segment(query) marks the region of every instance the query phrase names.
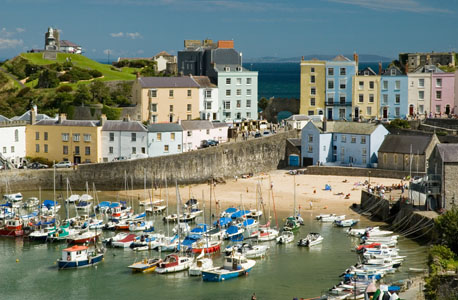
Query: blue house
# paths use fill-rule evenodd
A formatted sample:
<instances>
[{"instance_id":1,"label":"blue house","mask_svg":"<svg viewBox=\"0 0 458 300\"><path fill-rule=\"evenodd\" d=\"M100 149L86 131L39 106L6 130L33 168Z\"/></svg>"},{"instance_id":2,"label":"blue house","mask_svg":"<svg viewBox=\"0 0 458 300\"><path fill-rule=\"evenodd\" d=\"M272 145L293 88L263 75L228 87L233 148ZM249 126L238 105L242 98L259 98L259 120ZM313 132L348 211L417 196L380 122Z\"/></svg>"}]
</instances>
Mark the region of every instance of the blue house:
<instances>
[{"instance_id":1,"label":"blue house","mask_svg":"<svg viewBox=\"0 0 458 300\"><path fill-rule=\"evenodd\" d=\"M301 154L303 166L314 165L318 164L325 165L370 167L378 161L377 157L379 148L388 132L383 125L372 123L364 123L337 121L325 121L321 122L310 122L302 129L301 136Z\"/></svg>"},{"instance_id":2,"label":"blue house","mask_svg":"<svg viewBox=\"0 0 458 300\"><path fill-rule=\"evenodd\" d=\"M155 123L147 126L148 133L147 142L147 146L148 156L152 157L182 153L183 151L183 129L181 125L176 123Z\"/></svg>"},{"instance_id":3,"label":"blue house","mask_svg":"<svg viewBox=\"0 0 458 300\"><path fill-rule=\"evenodd\" d=\"M339 55L331 61L326 61L326 98L325 102L326 110L326 118L329 120L351 120L352 110L352 82L357 70L357 61L352 61L346 57Z\"/></svg>"},{"instance_id":4,"label":"blue house","mask_svg":"<svg viewBox=\"0 0 458 300\"><path fill-rule=\"evenodd\" d=\"M406 118L408 111L408 78L398 67L391 65L381 74L380 101L380 114L383 120L390 120L398 118L402 119Z\"/></svg>"}]
</instances>

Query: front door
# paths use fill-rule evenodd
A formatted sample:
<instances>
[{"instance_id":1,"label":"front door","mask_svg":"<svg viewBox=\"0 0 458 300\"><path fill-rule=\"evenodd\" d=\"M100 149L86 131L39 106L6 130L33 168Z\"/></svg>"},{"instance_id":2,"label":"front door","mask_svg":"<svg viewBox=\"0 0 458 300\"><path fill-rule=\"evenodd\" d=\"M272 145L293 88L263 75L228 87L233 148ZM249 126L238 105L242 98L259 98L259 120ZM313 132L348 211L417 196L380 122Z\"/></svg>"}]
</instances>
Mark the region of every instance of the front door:
<instances>
[{"instance_id":1,"label":"front door","mask_svg":"<svg viewBox=\"0 0 458 300\"><path fill-rule=\"evenodd\" d=\"M388 118L388 109L389 108L385 107L383 109L383 118L386 119Z\"/></svg>"},{"instance_id":2,"label":"front door","mask_svg":"<svg viewBox=\"0 0 458 300\"><path fill-rule=\"evenodd\" d=\"M80 164L81 162L81 157L79 156L74 156L74 161L73 159L74 164Z\"/></svg>"},{"instance_id":3,"label":"front door","mask_svg":"<svg viewBox=\"0 0 458 300\"><path fill-rule=\"evenodd\" d=\"M450 106L448 105L446 105L445 114L448 115L450 114Z\"/></svg>"},{"instance_id":4,"label":"front door","mask_svg":"<svg viewBox=\"0 0 458 300\"><path fill-rule=\"evenodd\" d=\"M415 106L411 105L409 107L409 115L412 116L414 115L414 107Z\"/></svg>"},{"instance_id":5,"label":"front door","mask_svg":"<svg viewBox=\"0 0 458 300\"><path fill-rule=\"evenodd\" d=\"M357 119L359 118L359 110L357 106L355 109L355 114L354 118Z\"/></svg>"},{"instance_id":6,"label":"front door","mask_svg":"<svg viewBox=\"0 0 458 300\"><path fill-rule=\"evenodd\" d=\"M328 120L332 120L333 119L333 115L332 108L328 108Z\"/></svg>"}]
</instances>

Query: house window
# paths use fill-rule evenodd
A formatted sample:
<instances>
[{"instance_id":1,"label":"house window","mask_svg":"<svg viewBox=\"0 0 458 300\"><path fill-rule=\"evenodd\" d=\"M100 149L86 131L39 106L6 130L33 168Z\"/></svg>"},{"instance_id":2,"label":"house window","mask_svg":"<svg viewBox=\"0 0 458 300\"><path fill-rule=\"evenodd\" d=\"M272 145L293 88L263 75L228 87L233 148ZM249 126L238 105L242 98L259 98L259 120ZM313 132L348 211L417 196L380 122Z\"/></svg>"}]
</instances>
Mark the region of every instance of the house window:
<instances>
[{"instance_id":1,"label":"house window","mask_svg":"<svg viewBox=\"0 0 458 300\"><path fill-rule=\"evenodd\" d=\"M62 141L66 142L69 141L69 133L62 133Z\"/></svg>"},{"instance_id":2,"label":"house window","mask_svg":"<svg viewBox=\"0 0 458 300\"><path fill-rule=\"evenodd\" d=\"M114 133L110 132L109 135L109 141L112 141L110 142L114 141Z\"/></svg>"},{"instance_id":3,"label":"house window","mask_svg":"<svg viewBox=\"0 0 458 300\"><path fill-rule=\"evenodd\" d=\"M311 83L315 83L315 75L311 75L310 77L310 81Z\"/></svg>"},{"instance_id":4,"label":"house window","mask_svg":"<svg viewBox=\"0 0 458 300\"><path fill-rule=\"evenodd\" d=\"M170 105L169 108L169 112L173 112L173 105Z\"/></svg>"},{"instance_id":5,"label":"house window","mask_svg":"<svg viewBox=\"0 0 458 300\"><path fill-rule=\"evenodd\" d=\"M351 143L356 143L356 136L351 136Z\"/></svg>"},{"instance_id":6,"label":"house window","mask_svg":"<svg viewBox=\"0 0 458 300\"><path fill-rule=\"evenodd\" d=\"M87 146L85 148L85 155L90 155L91 153L90 148L91 147Z\"/></svg>"},{"instance_id":7,"label":"house window","mask_svg":"<svg viewBox=\"0 0 458 300\"><path fill-rule=\"evenodd\" d=\"M236 83L237 85L241 85L242 83L242 79L240 78L236 78Z\"/></svg>"},{"instance_id":8,"label":"house window","mask_svg":"<svg viewBox=\"0 0 458 300\"><path fill-rule=\"evenodd\" d=\"M374 89L375 84L374 81L370 81L369 84L369 89L372 89L370 90Z\"/></svg>"},{"instance_id":9,"label":"house window","mask_svg":"<svg viewBox=\"0 0 458 300\"><path fill-rule=\"evenodd\" d=\"M63 146L63 153L64 155L68 155L68 146Z\"/></svg>"},{"instance_id":10,"label":"house window","mask_svg":"<svg viewBox=\"0 0 458 300\"><path fill-rule=\"evenodd\" d=\"M313 146L312 145L308 145L308 153L313 153Z\"/></svg>"},{"instance_id":11,"label":"house window","mask_svg":"<svg viewBox=\"0 0 458 300\"><path fill-rule=\"evenodd\" d=\"M4 154L7 153L7 147L3 147L3 152Z\"/></svg>"},{"instance_id":12,"label":"house window","mask_svg":"<svg viewBox=\"0 0 458 300\"><path fill-rule=\"evenodd\" d=\"M241 119L241 114L242 113L238 112L236 114L236 119Z\"/></svg>"},{"instance_id":13,"label":"house window","mask_svg":"<svg viewBox=\"0 0 458 300\"><path fill-rule=\"evenodd\" d=\"M132 147L132 154L136 154L136 147Z\"/></svg>"},{"instance_id":14,"label":"house window","mask_svg":"<svg viewBox=\"0 0 458 300\"><path fill-rule=\"evenodd\" d=\"M246 112L246 116L247 118L251 118L251 112ZM221 130L221 129L220 128L220 130Z\"/></svg>"},{"instance_id":15,"label":"house window","mask_svg":"<svg viewBox=\"0 0 458 300\"><path fill-rule=\"evenodd\" d=\"M15 151L15 147L13 146L11 146L11 153L14 153Z\"/></svg>"},{"instance_id":16,"label":"house window","mask_svg":"<svg viewBox=\"0 0 458 300\"><path fill-rule=\"evenodd\" d=\"M340 68L340 75L346 75L346 68Z\"/></svg>"},{"instance_id":17,"label":"house window","mask_svg":"<svg viewBox=\"0 0 458 300\"><path fill-rule=\"evenodd\" d=\"M365 164L367 163L367 159L366 156L363 156L362 159L362 163Z\"/></svg>"},{"instance_id":18,"label":"house window","mask_svg":"<svg viewBox=\"0 0 458 300\"><path fill-rule=\"evenodd\" d=\"M38 132L36 132L35 137L36 140L39 140L40 138L40 133Z\"/></svg>"},{"instance_id":19,"label":"house window","mask_svg":"<svg viewBox=\"0 0 458 300\"><path fill-rule=\"evenodd\" d=\"M309 116L314 115L314 111L313 110L309 110L308 113Z\"/></svg>"},{"instance_id":20,"label":"house window","mask_svg":"<svg viewBox=\"0 0 458 300\"><path fill-rule=\"evenodd\" d=\"M230 101L225 101L224 104L224 109L229 110L230 108Z\"/></svg>"},{"instance_id":21,"label":"house window","mask_svg":"<svg viewBox=\"0 0 458 300\"><path fill-rule=\"evenodd\" d=\"M346 112L345 108L340 108L339 111L339 118L341 119L345 119Z\"/></svg>"},{"instance_id":22,"label":"house window","mask_svg":"<svg viewBox=\"0 0 458 300\"><path fill-rule=\"evenodd\" d=\"M344 135L341 136L341 141L342 143L346 143L346 136Z\"/></svg>"},{"instance_id":23,"label":"house window","mask_svg":"<svg viewBox=\"0 0 458 300\"><path fill-rule=\"evenodd\" d=\"M236 95L239 96L241 96L242 92L241 94L241 89L237 89L236 91Z\"/></svg>"},{"instance_id":24,"label":"house window","mask_svg":"<svg viewBox=\"0 0 458 300\"><path fill-rule=\"evenodd\" d=\"M231 91L232 90L228 89L226 91L226 96L231 96Z\"/></svg>"},{"instance_id":25,"label":"house window","mask_svg":"<svg viewBox=\"0 0 458 300\"><path fill-rule=\"evenodd\" d=\"M192 131L187 131L187 136L190 137L192 136Z\"/></svg>"},{"instance_id":26,"label":"house window","mask_svg":"<svg viewBox=\"0 0 458 300\"><path fill-rule=\"evenodd\" d=\"M44 132L44 140L48 140L48 132Z\"/></svg>"},{"instance_id":27,"label":"house window","mask_svg":"<svg viewBox=\"0 0 458 300\"><path fill-rule=\"evenodd\" d=\"M18 142L19 140L19 133L17 128L15 131L15 142Z\"/></svg>"},{"instance_id":28,"label":"house window","mask_svg":"<svg viewBox=\"0 0 458 300\"><path fill-rule=\"evenodd\" d=\"M84 134L83 138L84 136L84 141L87 142L91 142L91 134Z\"/></svg>"},{"instance_id":29,"label":"house window","mask_svg":"<svg viewBox=\"0 0 458 300\"><path fill-rule=\"evenodd\" d=\"M79 146L75 146L75 151L74 151L76 155L79 155L80 153L80 147Z\"/></svg>"},{"instance_id":30,"label":"house window","mask_svg":"<svg viewBox=\"0 0 458 300\"><path fill-rule=\"evenodd\" d=\"M212 90L206 90L206 98L211 98L212 96Z\"/></svg>"},{"instance_id":31,"label":"house window","mask_svg":"<svg viewBox=\"0 0 458 300\"><path fill-rule=\"evenodd\" d=\"M251 108L251 101L252 100L248 99L246 101L246 106L247 108Z\"/></svg>"},{"instance_id":32,"label":"house window","mask_svg":"<svg viewBox=\"0 0 458 300\"><path fill-rule=\"evenodd\" d=\"M363 155L367 155L367 149L366 148L362 148L362 153Z\"/></svg>"},{"instance_id":33,"label":"house window","mask_svg":"<svg viewBox=\"0 0 458 300\"><path fill-rule=\"evenodd\" d=\"M309 134L308 137L308 142L313 142L313 135Z\"/></svg>"},{"instance_id":34,"label":"house window","mask_svg":"<svg viewBox=\"0 0 458 300\"><path fill-rule=\"evenodd\" d=\"M366 144L366 137L365 136L361 136L361 144Z\"/></svg>"},{"instance_id":35,"label":"house window","mask_svg":"<svg viewBox=\"0 0 458 300\"><path fill-rule=\"evenodd\" d=\"M372 114L372 107L368 106L367 108L366 106L366 115L371 116Z\"/></svg>"},{"instance_id":36,"label":"house window","mask_svg":"<svg viewBox=\"0 0 458 300\"><path fill-rule=\"evenodd\" d=\"M383 94L383 102L384 104L388 104L388 95L387 94Z\"/></svg>"},{"instance_id":37,"label":"house window","mask_svg":"<svg viewBox=\"0 0 458 300\"><path fill-rule=\"evenodd\" d=\"M420 88L424 88L424 86L425 80L423 79L419 79L418 84L418 85Z\"/></svg>"},{"instance_id":38,"label":"house window","mask_svg":"<svg viewBox=\"0 0 458 300\"><path fill-rule=\"evenodd\" d=\"M175 133L171 133L170 136L171 141L175 141Z\"/></svg>"},{"instance_id":39,"label":"house window","mask_svg":"<svg viewBox=\"0 0 458 300\"><path fill-rule=\"evenodd\" d=\"M359 94L359 102L362 103L364 102L364 95L363 94Z\"/></svg>"},{"instance_id":40,"label":"house window","mask_svg":"<svg viewBox=\"0 0 458 300\"><path fill-rule=\"evenodd\" d=\"M149 91L150 97L155 98L157 97L157 90L155 89L150 89Z\"/></svg>"},{"instance_id":41,"label":"house window","mask_svg":"<svg viewBox=\"0 0 458 300\"><path fill-rule=\"evenodd\" d=\"M172 98L174 97L174 90L169 90L169 97Z\"/></svg>"},{"instance_id":42,"label":"house window","mask_svg":"<svg viewBox=\"0 0 458 300\"><path fill-rule=\"evenodd\" d=\"M192 109L192 104L187 104L187 110L189 113Z\"/></svg>"},{"instance_id":43,"label":"house window","mask_svg":"<svg viewBox=\"0 0 458 300\"><path fill-rule=\"evenodd\" d=\"M400 94L396 94L395 97L395 104L400 104Z\"/></svg>"},{"instance_id":44,"label":"house window","mask_svg":"<svg viewBox=\"0 0 458 300\"><path fill-rule=\"evenodd\" d=\"M383 89L386 90L388 89L388 81L384 80L383 83Z\"/></svg>"},{"instance_id":45,"label":"house window","mask_svg":"<svg viewBox=\"0 0 458 300\"><path fill-rule=\"evenodd\" d=\"M143 154L146 154L146 149L147 148L143 147L142 146L141 151Z\"/></svg>"},{"instance_id":46,"label":"house window","mask_svg":"<svg viewBox=\"0 0 458 300\"><path fill-rule=\"evenodd\" d=\"M440 78L436 78L436 87L442 87L442 79Z\"/></svg>"},{"instance_id":47,"label":"house window","mask_svg":"<svg viewBox=\"0 0 458 300\"><path fill-rule=\"evenodd\" d=\"M206 134L209 135L210 134L210 130L208 129L206 129Z\"/></svg>"},{"instance_id":48,"label":"house window","mask_svg":"<svg viewBox=\"0 0 458 300\"><path fill-rule=\"evenodd\" d=\"M157 104L156 103L152 103L151 106L151 111L153 112L157 112Z\"/></svg>"},{"instance_id":49,"label":"house window","mask_svg":"<svg viewBox=\"0 0 458 300\"><path fill-rule=\"evenodd\" d=\"M226 84L230 85L231 83L231 78L226 78Z\"/></svg>"},{"instance_id":50,"label":"house window","mask_svg":"<svg viewBox=\"0 0 458 300\"><path fill-rule=\"evenodd\" d=\"M187 97L191 97L192 95L192 90L187 90Z\"/></svg>"},{"instance_id":51,"label":"house window","mask_svg":"<svg viewBox=\"0 0 458 300\"><path fill-rule=\"evenodd\" d=\"M78 132L77 134L73 134L73 141L75 142L79 142L80 140L80 135Z\"/></svg>"},{"instance_id":52,"label":"house window","mask_svg":"<svg viewBox=\"0 0 458 300\"><path fill-rule=\"evenodd\" d=\"M374 103L374 94L369 94L369 103Z\"/></svg>"},{"instance_id":53,"label":"house window","mask_svg":"<svg viewBox=\"0 0 458 300\"><path fill-rule=\"evenodd\" d=\"M177 151L181 151L181 144L178 144L177 147Z\"/></svg>"},{"instance_id":54,"label":"house window","mask_svg":"<svg viewBox=\"0 0 458 300\"><path fill-rule=\"evenodd\" d=\"M205 103L205 107L208 111L209 110L212 108L212 102L208 101L206 101Z\"/></svg>"},{"instance_id":55,"label":"house window","mask_svg":"<svg viewBox=\"0 0 458 300\"><path fill-rule=\"evenodd\" d=\"M334 68L328 68L328 76L334 76Z\"/></svg>"},{"instance_id":56,"label":"house window","mask_svg":"<svg viewBox=\"0 0 458 300\"><path fill-rule=\"evenodd\" d=\"M156 123L157 121L157 115L152 115L151 117L151 121L152 123Z\"/></svg>"},{"instance_id":57,"label":"house window","mask_svg":"<svg viewBox=\"0 0 458 300\"><path fill-rule=\"evenodd\" d=\"M330 94L332 93L328 94L327 95L327 101L329 105L332 105L334 102L334 94Z\"/></svg>"},{"instance_id":58,"label":"house window","mask_svg":"<svg viewBox=\"0 0 458 300\"><path fill-rule=\"evenodd\" d=\"M161 141L162 135L161 133L157 133L156 139L157 141Z\"/></svg>"},{"instance_id":59,"label":"house window","mask_svg":"<svg viewBox=\"0 0 458 300\"><path fill-rule=\"evenodd\" d=\"M134 142L136 141L136 133L131 133L131 141Z\"/></svg>"},{"instance_id":60,"label":"house window","mask_svg":"<svg viewBox=\"0 0 458 300\"><path fill-rule=\"evenodd\" d=\"M251 85L252 81L252 78L247 78L246 80L246 84L249 85Z\"/></svg>"},{"instance_id":61,"label":"house window","mask_svg":"<svg viewBox=\"0 0 458 300\"><path fill-rule=\"evenodd\" d=\"M344 162L345 154L345 148L343 147L341 147L341 162Z\"/></svg>"},{"instance_id":62,"label":"house window","mask_svg":"<svg viewBox=\"0 0 458 300\"><path fill-rule=\"evenodd\" d=\"M359 81L358 89L361 90L365 89L364 88L364 81Z\"/></svg>"},{"instance_id":63,"label":"house window","mask_svg":"<svg viewBox=\"0 0 458 300\"><path fill-rule=\"evenodd\" d=\"M395 107L395 116L398 117L400 116L400 107Z\"/></svg>"},{"instance_id":64,"label":"house window","mask_svg":"<svg viewBox=\"0 0 458 300\"><path fill-rule=\"evenodd\" d=\"M313 67L311 67L311 73L314 73L315 72L315 68Z\"/></svg>"},{"instance_id":65,"label":"house window","mask_svg":"<svg viewBox=\"0 0 458 300\"><path fill-rule=\"evenodd\" d=\"M109 154L113 154L113 149L114 151L113 147L109 147Z\"/></svg>"},{"instance_id":66,"label":"house window","mask_svg":"<svg viewBox=\"0 0 458 300\"><path fill-rule=\"evenodd\" d=\"M164 152L167 152L165 153L169 152L169 145L164 145Z\"/></svg>"},{"instance_id":67,"label":"house window","mask_svg":"<svg viewBox=\"0 0 458 300\"><path fill-rule=\"evenodd\" d=\"M439 100L440 100L442 95L442 91L436 91L436 99Z\"/></svg>"},{"instance_id":68,"label":"house window","mask_svg":"<svg viewBox=\"0 0 458 300\"><path fill-rule=\"evenodd\" d=\"M334 89L334 80L328 80L328 89Z\"/></svg>"},{"instance_id":69,"label":"house window","mask_svg":"<svg viewBox=\"0 0 458 300\"><path fill-rule=\"evenodd\" d=\"M418 108L418 112L422 114L423 112L424 114L424 105L419 105Z\"/></svg>"},{"instance_id":70,"label":"house window","mask_svg":"<svg viewBox=\"0 0 458 300\"><path fill-rule=\"evenodd\" d=\"M398 79L396 82L395 80L395 90L400 90L401 83Z\"/></svg>"},{"instance_id":71,"label":"house window","mask_svg":"<svg viewBox=\"0 0 458 300\"><path fill-rule=\"evenodd\" d=\"M340 102L340 104L345 104L346 100L346 95L344 94L340 94L339 100Z\"/></svg>"},{"instance_id":72,"label":"house window","mask_svg":"<svg viewBox=\"0 0 458 300\"><path fill-rule=\"evenodd\" d=\"M313 87L311 89L311 95L316 95L316 89L317 88Z\"/></svg>"},{"instance_id":73,"label":"house window","mask_svg":"<svg viewBox=\"0 0 458 300\"><path fill-rule=\"evenodd\" d=\"M236 100L236 106L237 108L241 108L241 100Z\"/></svg>"},{"instance_id":74,"label":"house window","mask_svg":"<svg viewBox=\"0 0 458 300\"><path fill-rule=\"evenodd\" d=\"M436 105L435 108L436 113L440 113L441 110L441 106L440 105Z\"/></svg>"},{"instance_id":75,"label":"house window","mask_svg":"<svg viewBox=\"0 0 458 300\"><path fill-rule=\"evenodd\" d=\"M419 91L418 96L419 100L424 100L424 91Z\"/></svg>"},{"instance_id":76,"label":"house window","mask_svg":"<svg viewBox=\"0 0 458 300\"><path fill-rule=\"evenodd\" d=\"M340 86L339 84L340 88L341 89L346 89L346 79L341 79L340 82Z\"/></svg>"},{"instance_id":77,"label":"house window","mask_svg":"<svg viewBox=\"0 0 458 300\"><path fill-rule=\"evenodd\" d=\"M311 99L310 97L310 104L311 106L315 106L315 102L316 104L315 99L313 96Z\"/></svg>"},{"instance_id":78,"label":"house window","mask_svg":"<svg viewBox=\"0 0 458 300\"><path fill-rule=\"evenodd\" d=\"M48 153L48 145L46 144L44 144L44 153Z\"/></svg>"}]
</instances>

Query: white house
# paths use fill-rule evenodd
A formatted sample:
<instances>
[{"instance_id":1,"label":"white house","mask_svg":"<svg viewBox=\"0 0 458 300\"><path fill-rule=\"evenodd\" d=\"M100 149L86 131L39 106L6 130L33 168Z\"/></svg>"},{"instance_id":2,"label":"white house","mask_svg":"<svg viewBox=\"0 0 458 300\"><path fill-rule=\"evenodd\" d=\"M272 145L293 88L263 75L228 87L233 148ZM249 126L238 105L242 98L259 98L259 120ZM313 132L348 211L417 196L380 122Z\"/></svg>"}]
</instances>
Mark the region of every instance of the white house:
<instances>
[{"instance_id":1,"label":"white house","mask_svg":"<svg viewBox=\"0 0 458 300\"><path fill-rule=\"evenodd\" d=\"M167 63L176 63L176 56L174 56L170 54L165 51L161 51L160 53L156 54L153 58L153 59L157 64L157 70L158 72L165 71L167 68Z\"/></svg>"},{"instance_id":2,"label":"white house","mask_svg":"<svg viewBox=\"0 0 458 300\"><path fill-rule=\"evenodd\" d=\"M78 54L82 54L82 47L74 43L67 40L60 40L59 44L61 52L71 53Z\"/></svg>"},{"instance_id":3,"label":"white house","mask_svg":"<svg viewBox=\"0 0 458 300\"><path fill-rule=\"evenodd\" d=\"M201 120L208 120L210 121L219 120L218 111L220 106L218 100L219 100L218 96L219 94L217 86L210 81L209 77L205 76L191 76L200 86L199 91L199 108L200 116Z\"/></svg>"},{"instance_id":4,"label":"white house","mask_svg":"<svg viewBox=\"0 0 458 300\"><path fill-rule=\"evenodd\" d=\"M12 121L7 118L0 115L0 161L2 165L4 160L12 164L16 167L18 167L22 164L24 159L26 155L26 138L25 140L26 122L24 121Z\"/></svg>"},{"instance_id":5,"label":"white house","mask_svg":"<svg viewBox=\"0 0 458 300\"><path fill-rule=\"evenodd\" d=\"M378 162L378 150L383 142L385 136L389 133L383 125L372 123L363 123L339 121L333 122L324 120L323 122L310 122L302 129L301 138L301 150L302 162L304 166L320 164L323 165L336 165L366 167L372 166Z\"/></svg>"},{"instance_id":6,"label":"white house","mask_svg":"<svg viewBox=\"0 0 458 300\"><path fill-rule=\"evenodd\" d=\"M225 123L213 123L209 121L203 120L192 120L190 121L181 121L181 125L183 129L183 152L191 151L198 149L201 145L202 141L207 140L215 140L221 143L227 141L227 137L228 125Z\"/></svg>"},{"instance_id":7,"label":"white house","mask_svg":"<svg viewBox=\"0 0 458 300\"><path fill-rule=\"evenodd\" d=\"M148 156L152 157L182 153L183 149L182 142L183 144L183 129L181 125L176 123L155 123L147 126L148 133L147 146Z\"/></svg>"},{"instance_id":8,"label":"white house","mask_svg":"<svg viewBox=\"0 0 458 300\"><path fill-rule=\"evenodd\" d=\"M147 131L140 121L130 121L128 117L123 120L109 121L105 121L102 128L101 142L102 146L102 154L103 162L109 162L118 157L133 158L138 158L147 155Z\"/></svg>"}]
</instances>

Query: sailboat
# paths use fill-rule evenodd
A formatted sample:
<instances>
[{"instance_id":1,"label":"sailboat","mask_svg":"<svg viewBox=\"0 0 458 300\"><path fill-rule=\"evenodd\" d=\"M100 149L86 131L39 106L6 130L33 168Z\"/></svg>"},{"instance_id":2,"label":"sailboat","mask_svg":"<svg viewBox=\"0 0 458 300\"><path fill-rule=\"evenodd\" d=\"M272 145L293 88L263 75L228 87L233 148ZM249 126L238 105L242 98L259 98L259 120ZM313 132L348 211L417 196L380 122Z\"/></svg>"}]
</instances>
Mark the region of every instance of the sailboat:
<instances>
[{"instance_id":1,"label":"sailboat","mask_svg":"<svg viewBox=\"0 0 458 300\"><path fill-rule=\"evenodd\" d=\"M174 251L177 247L178 245L179 235L177 234L173 236L170 236L170 229L169 220L165 220L166 224L167 232L167 236L164 236L158 239L158 245L156 249L160 251L169 251L167 252ZM167 178L165 176L166 201L166 213L168 216L169 198L167 182Z\"/></svg>"},{"instance_id":2,"label":"sailboat","mask_svg":"<svg viewBox=\"0 0 458 300\"><path fill-rule=\"evenodd\" d=\"M283 228L284 231L297 231L304 222L303 219L300 215L301 214L297 211L296 196L296 175L293 175L294 181L294 201L293 214L286 219L286 222Z\"/></svg>"},{"instance_id":3,"label":"sailboat","mask_svg":"<svg viewBox=\"0 0 458 300\"><path fill-rule=\"evenodd\" d=\"M276 212L274 199L273 195L272 184L270 181L270 190L268 202L269 206L269 219L266 225L263 226L259 226L259 231L255 232L257 240L260 242L264 242L274 240L278 237L279 233L278 228L278 220L276 217ZM272 200L274 212L276 223L277 229L271 228L270 225L270 218L271 220L270 211L270 201L272 197Z\"/></svg>"}]
</instances>

